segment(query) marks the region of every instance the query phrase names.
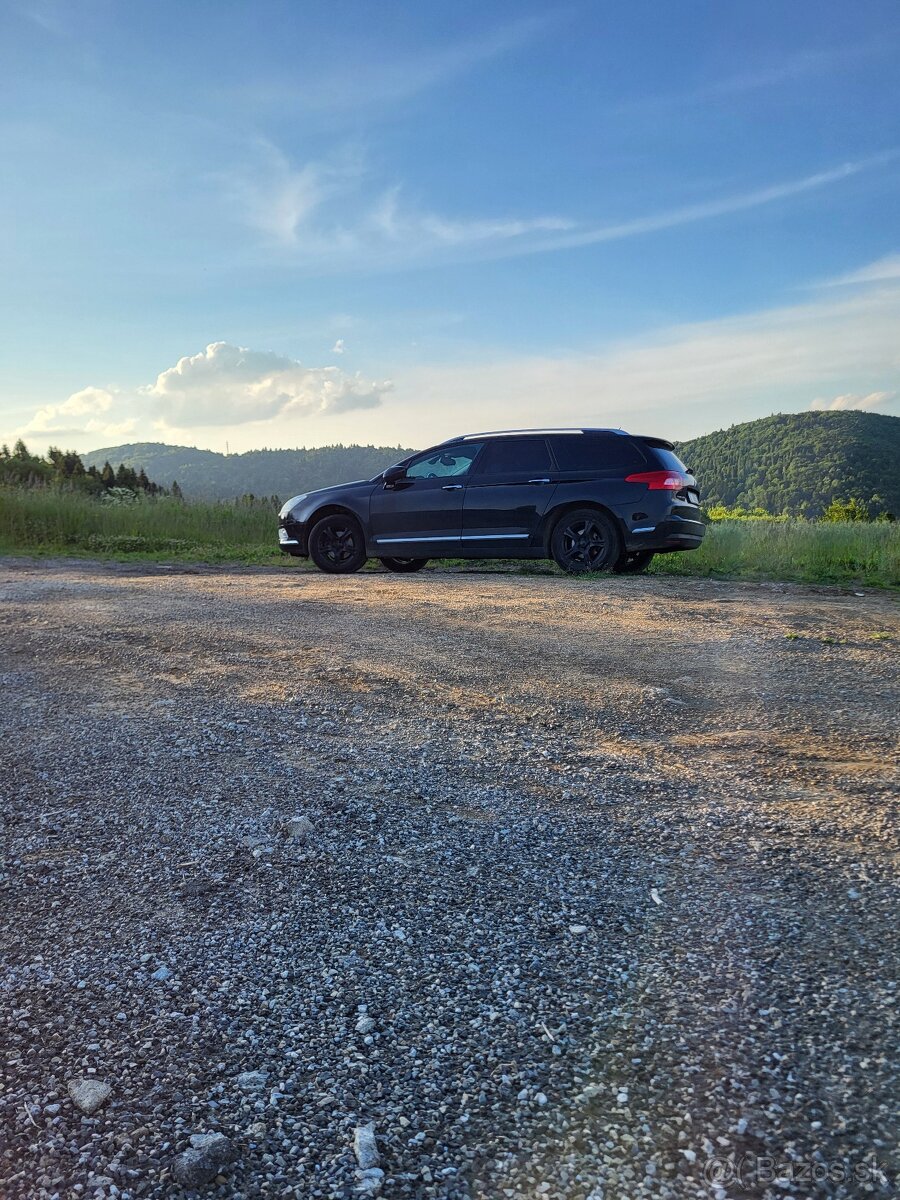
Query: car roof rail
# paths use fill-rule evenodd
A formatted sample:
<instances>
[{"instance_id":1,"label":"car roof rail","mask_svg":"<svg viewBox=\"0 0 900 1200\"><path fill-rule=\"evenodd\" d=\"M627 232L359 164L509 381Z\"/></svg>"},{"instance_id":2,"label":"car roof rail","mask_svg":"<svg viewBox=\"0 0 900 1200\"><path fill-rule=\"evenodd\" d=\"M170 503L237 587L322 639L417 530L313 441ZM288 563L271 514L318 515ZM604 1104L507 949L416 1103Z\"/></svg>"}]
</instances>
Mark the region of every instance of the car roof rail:
<instances>
[{"instance_id":1,"label":"car roof rail","mask_svg":"<svg viewBox=\"0 0 900 1200\"><path fill-rule=\"evenodd\" d=\"M630 436L627 431L620 428L579 427L543 427L539 428L497 430L461 435L448 439L438 444L442 446L457 442L475 440L486 438L522 435L579 435L597 433L613 434L620 436Z\"/></svg>"}]
</instances>

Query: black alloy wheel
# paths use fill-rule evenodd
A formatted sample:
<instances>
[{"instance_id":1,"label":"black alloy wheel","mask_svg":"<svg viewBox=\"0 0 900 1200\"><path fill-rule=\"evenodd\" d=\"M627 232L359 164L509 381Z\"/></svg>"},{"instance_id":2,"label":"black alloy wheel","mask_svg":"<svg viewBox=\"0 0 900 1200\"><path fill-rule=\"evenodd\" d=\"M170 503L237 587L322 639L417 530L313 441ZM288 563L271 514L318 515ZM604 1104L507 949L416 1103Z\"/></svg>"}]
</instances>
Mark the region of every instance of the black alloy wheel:
<instances>
[{"instance_id":1,"label":"black alloy wheel","mask_svg":"<svg viewBox=\"0 0 900 1200\"><path fill-rule=\"evenodd\" d=\"M649 550L628 553L621 557L612 569L614 574L638 574L646 571L654 557L654 552Z\"/></svg>"},{"instance_id":2,"label":"black alloy wheel","mask_svg":"<svg viewBox=\"0 0 900 1200\"><path fill-rule=\"evenodd\" d=\"M379 560L388 571L399 573L410 573L419 571L426 565L429 560L425 558L410 558L384 557Z\"/></svg>"},{"instance_id":3,"label":"black alloy wheel","mask_svg":"<svg viewBox=\"0 0 900 1200\"><path fill-rule=\"evenodd\" d=\"M325 573L353 573L361 568L367 557L363 532L355 518L348 515L334 514L323 518L314 525L309 535L309 554L316 566Z\"/></svg>"},{"instance_id":4,"label":"black alloy wheel","mask_svg":"<svg viewBox=\"0 0 900 1200\"><path fill-rule=\"evenodd\" d=\"M574 574L609 571L620 557L620 539L611 521L602 513L594 509L582 509L565 514L555 526L551 539L550 548L553 559L563 570Z\"/></svg>"}]
</instances>

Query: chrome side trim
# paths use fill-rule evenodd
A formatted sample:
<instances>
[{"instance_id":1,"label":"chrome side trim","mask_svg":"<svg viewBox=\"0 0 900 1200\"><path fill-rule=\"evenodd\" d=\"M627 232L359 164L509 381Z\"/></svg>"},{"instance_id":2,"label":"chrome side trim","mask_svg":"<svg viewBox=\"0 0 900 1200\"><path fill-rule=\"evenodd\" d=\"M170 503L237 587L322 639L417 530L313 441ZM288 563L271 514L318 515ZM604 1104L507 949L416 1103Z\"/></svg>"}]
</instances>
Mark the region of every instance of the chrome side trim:
<instances>
[{"instance_id":1,"label":"chrome side trim","mask_svg":"<svg viewBox=\"0 0 900 1200\"><path fill-rule=\"evenodd\" d=\"M390 538L375 538L376 544L414 543L472 540L503 540L526 539L531 536L525 532L515 534L467 535Z\"/></svg>"},{"instance_id":2,"label":"chrome side trim","mask_svg":"<svg viewBox=\"0 0 900 1200\"><path fill-rule=\"evenodd\" d=\"M462 539L460 535L452 535L448 536L411 537L393 538L375 538L376 544L410 543L431 542L458 541Z\"/></svg>"}]
</instances>

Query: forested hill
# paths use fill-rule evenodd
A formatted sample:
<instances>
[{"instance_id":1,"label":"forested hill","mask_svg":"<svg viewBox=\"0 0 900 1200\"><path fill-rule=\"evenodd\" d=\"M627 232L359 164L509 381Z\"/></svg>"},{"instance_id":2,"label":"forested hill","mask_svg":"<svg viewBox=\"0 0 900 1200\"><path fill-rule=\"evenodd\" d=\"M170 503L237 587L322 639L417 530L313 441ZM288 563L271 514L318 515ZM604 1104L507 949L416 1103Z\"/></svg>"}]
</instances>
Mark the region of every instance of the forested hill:
<instances>
[{"instance_id":1,"label":"forested hill","mask_svg":"<svg viewBox=\"0 0 900 1200\"><path fill-rule=\"evenodd\" d=\"M300 492L358 479L373 477L386 467L406 457L413 451L399 447L349 446L336 445L318 448L286 450L259 450L227 455L207 450L153 443L140 443L96 450L81 456L86 466L107 461L124 462L126 466L143 467L149 476L170 486L176 480L186 497L196 499L228 499L247 494L287 498Z\"/></svg>"},{"instance_id":2,"label":"forested hill","mask_svg":"<svg viewBox=\"0 0 900 1200\"><path fill-rule=\"evenodd\" d=\"M888 511L900 519L900 417L857 411L817 411L795 414L781 414L738 425L678 444L679 455L698 477L705 504L761 508L769 512L819 517L832 500L858 498L868 505L872 516Z\"/></svg>"}]
</instances>

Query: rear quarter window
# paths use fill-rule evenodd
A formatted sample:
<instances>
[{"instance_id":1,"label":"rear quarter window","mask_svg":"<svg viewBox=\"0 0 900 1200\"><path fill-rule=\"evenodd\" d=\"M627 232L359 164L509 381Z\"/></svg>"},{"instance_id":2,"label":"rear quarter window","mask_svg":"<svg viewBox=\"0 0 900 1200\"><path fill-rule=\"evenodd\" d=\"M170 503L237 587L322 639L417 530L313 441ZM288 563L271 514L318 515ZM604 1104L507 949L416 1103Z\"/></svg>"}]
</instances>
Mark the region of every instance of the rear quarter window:
<instances>
[{"instance_id":1,"label":"rear quarter window","mask_svg":"<svg viewBox=\"0 0 900 1200\"><path fill-rule=\"evenodd\" d=\"M681 472L686 473L687 469L676 453L665 448L653 447L648 450L653 457L665 470L675 470Z\"/></svg>"},{"instance_id":2,"label":"rear quarter window","mask_svg":"<svg viewBox=\"0 0 900 1200\"><path fill-rule=\"evenodd\" d=\"M629 439L618 435L572 435L552 439L552 448L561 472L612 470L639 470L647 466L648 459L641 449Z\"/></svg>"}]
</instances>

